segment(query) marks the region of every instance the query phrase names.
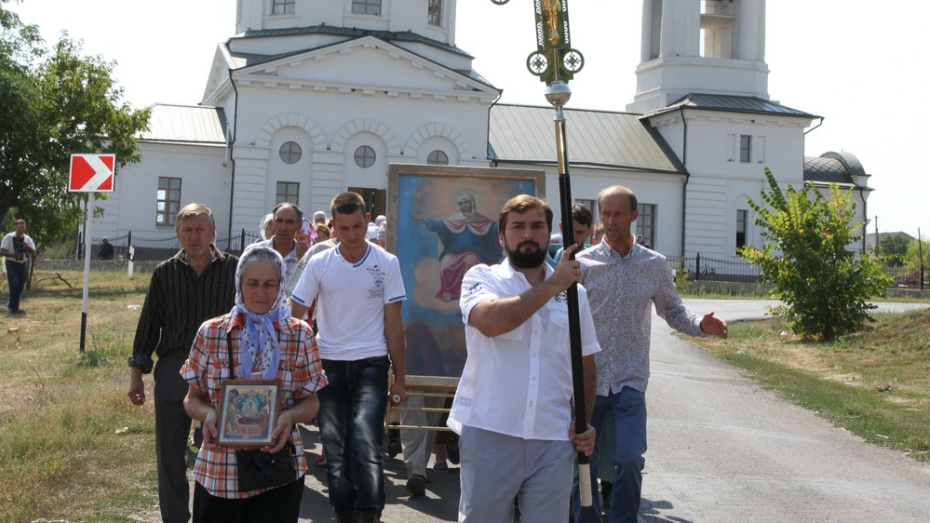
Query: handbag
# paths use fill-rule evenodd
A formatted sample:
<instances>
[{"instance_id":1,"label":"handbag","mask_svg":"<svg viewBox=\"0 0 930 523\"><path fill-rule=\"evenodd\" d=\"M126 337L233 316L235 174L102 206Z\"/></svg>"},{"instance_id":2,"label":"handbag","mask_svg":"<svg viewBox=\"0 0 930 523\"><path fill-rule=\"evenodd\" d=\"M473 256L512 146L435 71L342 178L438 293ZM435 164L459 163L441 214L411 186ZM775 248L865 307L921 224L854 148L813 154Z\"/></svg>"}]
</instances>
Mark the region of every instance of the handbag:
<instances>
[{"instance_id":1,"label":"handbag","mask_svg":"<svg viewBox=\"0 0 930 523\"><path fill-rule=\"evenodd\" d=\"M236 450L237 474L239 491L244 492L275 487L296 481L297 475L296 449L292 441L288 439L283 448L275 453L265 452L259 449ZM231 335L227 332L227 343L229 375L234 377L234 372Z\"/></svg>"},{"instance_id":2,"label":"handbag","mask_svg":"<svg viewBox=\"0 0 930 523\"><path fill-rule=\"evenodd\" d=\"M236 451L238 481L239 491L244 492L280 486L295 481L297 477L297 468L295 452L295 448L292 441L288 440L282 449L274 453L264 452L259 449L241 450Z\"/></svg>"}]
</instances>

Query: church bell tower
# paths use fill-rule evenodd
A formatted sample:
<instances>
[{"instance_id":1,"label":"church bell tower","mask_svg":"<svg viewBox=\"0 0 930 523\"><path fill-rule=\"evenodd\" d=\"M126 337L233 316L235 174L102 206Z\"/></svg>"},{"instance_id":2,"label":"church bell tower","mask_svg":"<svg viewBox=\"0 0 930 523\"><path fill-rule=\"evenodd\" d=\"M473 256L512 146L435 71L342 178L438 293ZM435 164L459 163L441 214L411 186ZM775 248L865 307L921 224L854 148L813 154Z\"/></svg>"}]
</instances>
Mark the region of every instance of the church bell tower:
<instances>
[{"instance_id":1,"label":"church bell tower","mask_svg":"<svg viewBox=\"0 0 930 523\"><path fill-rule=\"evenodd\" d=\"M637 90L633 103L627 106L628 111L645 113L666 107L689 93L699 93L756 97L768 101L768 67L764 60L765 42L765 0L644 0L640 65L636 68Z\"/></svg>"}]
</instances>

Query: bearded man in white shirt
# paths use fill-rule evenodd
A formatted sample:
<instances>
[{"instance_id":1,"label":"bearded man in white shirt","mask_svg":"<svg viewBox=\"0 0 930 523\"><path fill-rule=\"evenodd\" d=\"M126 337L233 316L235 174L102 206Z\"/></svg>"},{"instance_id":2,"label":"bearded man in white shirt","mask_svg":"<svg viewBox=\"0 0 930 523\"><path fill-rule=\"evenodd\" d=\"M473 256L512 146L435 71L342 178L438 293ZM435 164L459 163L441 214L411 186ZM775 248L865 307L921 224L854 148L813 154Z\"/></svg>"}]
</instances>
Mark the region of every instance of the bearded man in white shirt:
<instances>
[{"instance_id":1,"label":"bearded man in white shirt","mask_svg":"<svg viewBox=\"0 0 930 523\"><path fill-rule=\"evenodd\" d=\"M536 522L563 522L568 512L576 451L590 454L596 437L590 425L583 434L575 434L572 418L572 375L569 341L566 289L580 279L579 263L570 258L577 246L570 246L555 270L545 263L553 213L544 201L524 194L507 201L498 218L499 241L508 256L501 264L490 266L482 264L470 268L463 280L460 304L465 324L467 358L447 425L460 435L461 487L459 522L512 521L514 497L518 500L523 520ZM586 399L586 411L592 411L596 373L593 356L599 349L585 290L578 286L578 296Z\"/></svg>"}]
</instances>

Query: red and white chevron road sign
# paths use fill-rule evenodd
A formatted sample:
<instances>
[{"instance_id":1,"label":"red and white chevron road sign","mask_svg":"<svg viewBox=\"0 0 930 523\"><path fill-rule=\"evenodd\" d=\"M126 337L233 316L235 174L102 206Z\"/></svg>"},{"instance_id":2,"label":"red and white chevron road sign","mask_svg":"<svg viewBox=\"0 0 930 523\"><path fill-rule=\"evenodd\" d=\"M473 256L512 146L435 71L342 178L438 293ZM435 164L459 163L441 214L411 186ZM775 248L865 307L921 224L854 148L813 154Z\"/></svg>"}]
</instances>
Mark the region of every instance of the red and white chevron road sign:
<instances>
[{"instance_id":1,"label":"red and white chevron road sign","mask_svg":"<svg viewBox=\"0 0 930 523\"><path fill-rule=\"evenodd\" d=\"M113 192L114 188L115 154L72 154L70 163L69 192Z\"/></svg>"}]
</instances>

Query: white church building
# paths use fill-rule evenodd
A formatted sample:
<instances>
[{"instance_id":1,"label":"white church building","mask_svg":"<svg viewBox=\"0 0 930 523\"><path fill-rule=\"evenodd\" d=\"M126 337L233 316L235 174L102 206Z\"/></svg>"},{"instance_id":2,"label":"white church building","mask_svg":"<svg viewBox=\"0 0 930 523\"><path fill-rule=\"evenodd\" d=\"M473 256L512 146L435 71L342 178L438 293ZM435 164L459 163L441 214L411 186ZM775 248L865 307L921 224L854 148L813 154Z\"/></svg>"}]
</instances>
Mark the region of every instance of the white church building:
<instances>
[{"instance_id":1,"label":"white church building","mask_svg":"<svg viewBox=\"0 0 930 523\"><path fill-rule=\"evenodd\" d=\"M94 236L172 234L177 208L195 200L213 209L220 237L256 232L261 218L278 202L295 201L307 214L328 209L332 196L344 190L357 190L373 205L372 214L385 214L389 164L428 164L545 170L548 196L558 217L558 181L551 107L497 104L501 91L472 68L473 57L455 45L456 0L237 0L235 35L218 46L200 105L153 105L150 129L140 136L142 161L119 171L116 191L103 203L104 216L94 222ZM594 207L597 193L607 185L625 184L637 192L641 212L636 227L651 246L670 257L700 254L729 260L740 245L763 241L746 199L758 200L767 165L781 184L799 187L809 180L824 188L832 181L853 192L860 220L865 218L869 175L850 153L826 153L817 157L805 157L804 133L820 124L820 116L773 102L768 93L768 67L765 62L765 0L643 0L641 59L636 71L638 85L626 112L565 109L571 130L572 193L575 199Z\"/></svg>"}]
</instances>

